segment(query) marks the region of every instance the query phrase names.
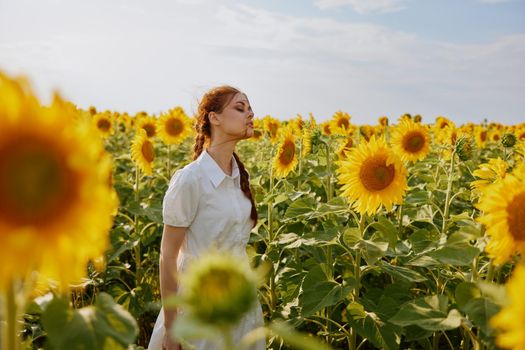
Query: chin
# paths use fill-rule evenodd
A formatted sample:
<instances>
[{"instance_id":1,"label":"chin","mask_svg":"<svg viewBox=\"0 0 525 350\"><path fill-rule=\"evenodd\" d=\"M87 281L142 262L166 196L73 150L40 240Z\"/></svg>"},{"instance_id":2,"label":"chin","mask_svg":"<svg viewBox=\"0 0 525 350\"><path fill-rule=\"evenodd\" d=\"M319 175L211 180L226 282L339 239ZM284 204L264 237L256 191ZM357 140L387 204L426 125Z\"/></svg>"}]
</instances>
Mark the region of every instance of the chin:
<instances>
[{"instance_id":1,"label":"chin","mask_svg":"<svg viewBox=\"0 0 525 350\"><path fill-rule=\"evenodd\" d=\"M247 138L247 139L252 137L254 134L254 129L252 128L248 128L245 135L246 135L245 138Z\"/></svg>"}]
</instances>

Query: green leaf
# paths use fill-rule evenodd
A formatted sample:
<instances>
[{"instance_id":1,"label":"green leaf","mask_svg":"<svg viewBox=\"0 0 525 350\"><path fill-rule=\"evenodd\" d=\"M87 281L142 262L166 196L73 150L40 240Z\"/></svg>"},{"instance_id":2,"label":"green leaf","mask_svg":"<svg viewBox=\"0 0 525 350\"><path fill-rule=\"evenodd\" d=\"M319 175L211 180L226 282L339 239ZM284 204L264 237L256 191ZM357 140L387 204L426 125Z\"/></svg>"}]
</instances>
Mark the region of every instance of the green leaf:
<instances>
[{"instance_id":1,"label":"green leaf","mask_svg":"<svg viewBox=\"0 0 525 350\"><path fill-rule=\"evenodd\" d=\"M389 264L389 263L383 261L380 265L381 269L390 275L394 278L399 280L403 280L409 282L423 282L428 279L417 272L408 268Z\"/></svg>"},{"instance_id":2,"label":"green leaf","mask_svg":"<svg viewBox=\"0 0 525 350\"><path fill-rule=\"evenodd\" d=\"M312 212L316 207L316 202L314 198L308 197L304 197L291 203L291 204L287 209L284 215L284 219L289 219L298 217L303 216Z\"/></svg>"},{"instance_id":3,"label":"green leaf","mask_svg":"<svg viewBox=\"0 0 525 350\"><path fill-rule=\"evenodd\" d=\"M368 240L362 240L357 243L356 247L358 247L363 252L363 256L369 265L373 265L376 261L385 256L386 252L388 248L388 242L376 242Z\"/></svg>"},{"instance_id":4,"label":"green leaf","mask_svg":"<svg viewBox=\"0 0 525 350\"><path fill-rule=\"evenodd\" d=\"M358 227L350 227L345 230L343 234L343 239L346 244L351 247L352 247L358 242L362 239L360 231Z\"/></svg>"},{"instance_id":5,"label":"green leaf","mask_svg":"<svg viewBox=\"0 0 525 350\"><path fill-rule=\"evenodd\" d=\"M470 266L474 258L479 255L480 252L478 248L473 247L469 245L449 245L432 252L427 255L443 264L457 266Z\"/></svg>"},{"instance_id":6,"label":"green leaf","mask_svg":"<svg viewBox=\"0 0 525 350\"><path fill-rule=\"evenodd\" d=\"M455 294L456 302L459 308L463 311L463 308L471 299L476 298L481 296L481 292L475 283L469 282L463 282L458 284L455 290Z\"/></svg>"},{"instance_id":7,"label":"green leaf","mask_svg":"<svg viewBox=\"0 0 525 350\"><path fill-rule=\"evenodd\" d=\"M314 337L301 333L297 332L294 328L285 323L281 321L273 321L268 327L272 332L282 338L286 344L290 345L294 348L304 350L328 350L333 349L327 344L322 342Z\"/></svg>"},{"instance_id":8,"label":"green leaf","mask_svg":"<svg viewBox=\"0 0 525 350\"><path fill-rule=\"evenodd\" d=\"M369 225L378 231L374 235L373 241L378 241L378 238L383 240L389 243L389 248L394 249L398 240L398 232L396 228L392 222L384 217L379 217L378 223L377 221Z\"/></svg>"},{"instance_id":9,"label":"green leaf","mask_svg":"<svg viewBox=\"0 0 525 350\"><path fill-rule=\"evenodd\" d=\"M55 349L106 349L110 343L112 348L117 348L125 349L129 344L133 343L138 333L138 328L135 319L106 293L100 292L94 305L78 309L70 309L68 300L57 298L53 299L47 306L42 316L42 323L48 335L48 340Z\"/></svg>"},{"instance_id":10,"label":"green leaf","mask_svg":"<svg viewBox=\"0 0 525 350\"><path fill-rule=\"evenodd\" d=\"M443 265L462 266L470 266L474 258L479 255L480 251L478 248L464 244L458 244L456 245L446 245L443 247L433 251L422 253L406 263L407 265L428 267L443 264Z\"/></svg>"},{"instance_id":11,"label":"green leaf","mask_svg":"<svg viewBox=\"0 0 525 350\"><path fill-rule=\"evenodd\" d=\"M299 298L300 306L303 308L301 313L303 317L309 316L326 307L333 305L346 298L352 289L352 286L343 286L333 280L327 280L327 276L320 265L315 265L308 273L305 277L302 284L302 293Z\"/></svg>"},{"instance_id":12,"label":"green leaf","mask_svg":"<svg viewBox=\"0 0 525 350\"><path fill-rule=\"evenodd\" d=\"M494 330L489 326L489 322L490 318L494 316L500 309L500 307L488 299L481 297L470 299L464 306L463 309L466 314L481 331L488 336L492 335Z\"/></svg>"},{"instance_id":13,"label":"green leaf","mask_svg":"<svg viewBox=\"0 0 525 350\"><path fill-rule=\"evenodd\" d=\"M348 314L348 323L354 328L360 336L369 340L375 347L383 349L399 349L400 337L393 325L387 323L381 320L378 315L372 312L367 312L362 305L356 302L352 302L347 306L346 310Z\"/></svg>"},{"instance_id":14,"label":"green leaf","mask_svg":"<svg viewBox=\"0 0 525 350\"><path fill-rule=\"evenodd\" d=\"M400 309L389 321L397 325L405 327L414 325L430 331L443 331L457 328L461 323L462 316L456 309L452 309L447 314L448 302L448 298L443 295L434 295L420 298L408 302L402 305Z\"/></svg>"},{"instance_id":15,"label":"green leaf","mask_svg":"<svg viewBox=\"0 0 525 350\"><path fill-rule=\"evenodd\" d=\"M404 203L409 204L415 204L413 205L420 204L424 204L428 202L429 196L429 192L427 191L419 190L408 194L404 199Z\"/></svg>"},{"instance_id":16,"label":"green leaf","mask_svg":"<svg viewBox=\"0 0 525 350\"><path fill-rule=\"evenodd\" d=\"M436 237L433 236L432 233L425 229L419 229L412 233L408 239L411 244L413 251L417 254L421 253L427 249L436 245Z\"/></svg>"}]
</instances>

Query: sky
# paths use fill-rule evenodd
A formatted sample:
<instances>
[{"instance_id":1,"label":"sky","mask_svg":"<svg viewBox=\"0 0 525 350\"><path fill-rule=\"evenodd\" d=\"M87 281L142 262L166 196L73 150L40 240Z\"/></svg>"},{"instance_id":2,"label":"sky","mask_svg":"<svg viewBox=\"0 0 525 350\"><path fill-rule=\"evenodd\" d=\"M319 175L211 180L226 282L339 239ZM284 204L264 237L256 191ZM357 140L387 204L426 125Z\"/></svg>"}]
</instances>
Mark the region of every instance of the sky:
<instances>
[{"instance_id":1,"label":"sky","mask_svg":"<svg viewBox=\"0 0 525 350\"><path fill-rule=\"evenodd\" d=\"M310 113L319 121L330 119L335 112L341 110L349 113L356 124L375 124L381 115L395 120L404 113L421 114L424 122L433 122L437 116L445 116L460 124L468 122L480 123L485 119L510 125L525 122L525 0L142 0L0 0L0 70L13 75L22 74L28 77L43 103L48 103L55 89L82 109L93 105L99 110L113 110L133 114L143 110L154 115L180 105L190 116L196 112L199 100L209 88L227 83L245 92L257 117L271 116L283 120Z\"/></svg>"}]
</instances>

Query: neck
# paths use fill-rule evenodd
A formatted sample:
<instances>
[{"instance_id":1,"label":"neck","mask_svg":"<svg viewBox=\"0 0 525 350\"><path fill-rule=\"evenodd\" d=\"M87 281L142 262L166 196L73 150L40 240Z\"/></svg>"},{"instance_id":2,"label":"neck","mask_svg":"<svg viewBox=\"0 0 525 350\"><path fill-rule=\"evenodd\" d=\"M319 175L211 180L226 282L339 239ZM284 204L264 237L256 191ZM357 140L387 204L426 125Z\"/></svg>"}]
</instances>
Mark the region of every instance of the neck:
<instances>
[{"instance_id":1,"label":"neck","mask_svg":"<svg viewBox=\"0 0 525 350\"><path fill-rule=\"evenodd\" d=\"M207 150L210 155L217 163L225 173L231 176L232 174L232 164L231 160L237 141L235 140L221 143L216 141L212 139L209 146L208 146Z\"/></svg>"}]
</instances>

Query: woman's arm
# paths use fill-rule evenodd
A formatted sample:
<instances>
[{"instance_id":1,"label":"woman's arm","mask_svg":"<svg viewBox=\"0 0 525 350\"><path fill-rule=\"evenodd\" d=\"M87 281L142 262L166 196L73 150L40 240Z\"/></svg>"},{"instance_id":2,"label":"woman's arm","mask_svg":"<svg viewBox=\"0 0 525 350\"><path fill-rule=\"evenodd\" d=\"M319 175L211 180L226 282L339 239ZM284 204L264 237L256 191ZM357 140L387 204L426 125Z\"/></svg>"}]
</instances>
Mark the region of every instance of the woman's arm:
<instances>
[{"instance_id":1,"label":"woman's arm","mask_svg":"<svg viewBox=\"0 0 525 350\"><path fill-rule=\"evenodd\" d=\"M160 286L161 298L164 299L175 293L177 290L177 283L176 279L177 269L177 259L180 248L186 235L187 227L177 227L164 224L164 228L161 243L159 265L160 273ZM173 323L175 318L176 310L172 308L164 308L165 328L167 332Z\"/></svg>"}]
</instances>

